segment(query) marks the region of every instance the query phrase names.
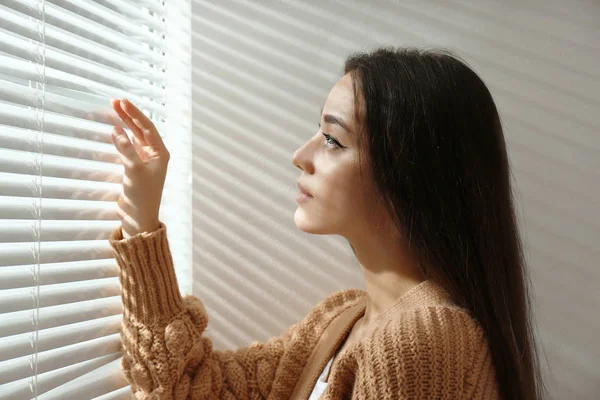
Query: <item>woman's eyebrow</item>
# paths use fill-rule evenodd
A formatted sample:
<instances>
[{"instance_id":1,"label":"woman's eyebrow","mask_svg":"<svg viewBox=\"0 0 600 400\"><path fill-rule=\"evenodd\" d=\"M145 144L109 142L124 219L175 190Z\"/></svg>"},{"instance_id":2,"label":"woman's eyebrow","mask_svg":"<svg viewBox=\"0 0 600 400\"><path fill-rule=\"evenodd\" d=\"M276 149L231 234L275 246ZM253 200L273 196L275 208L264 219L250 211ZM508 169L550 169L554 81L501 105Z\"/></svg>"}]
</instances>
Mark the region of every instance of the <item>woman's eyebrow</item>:
<instances>
[{"instance_id":1,"label":"woman's eyebrow","mask_svg":"<svg viewBox=\"0 0 600 400\"><path fill-rule=\"evenodd\" d=\"M335 124L341 127L347 132L350 134L352 132L349 127L344 120L340 117L335 116L331 114L327 114L323 115L324 120L326 123ZM322 115L324 107L321 110L321 115Z\"/></svg>"}]
</instances>

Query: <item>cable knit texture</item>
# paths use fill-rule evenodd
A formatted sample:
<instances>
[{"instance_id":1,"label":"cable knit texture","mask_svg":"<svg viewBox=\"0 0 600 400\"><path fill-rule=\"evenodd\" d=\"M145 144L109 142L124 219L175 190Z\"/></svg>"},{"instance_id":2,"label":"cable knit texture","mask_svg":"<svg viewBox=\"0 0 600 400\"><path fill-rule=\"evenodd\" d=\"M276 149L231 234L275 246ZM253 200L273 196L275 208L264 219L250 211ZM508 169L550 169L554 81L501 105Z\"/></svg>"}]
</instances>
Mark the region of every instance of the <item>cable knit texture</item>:
<instances>
[{"instance_id":1,"label":"cable knit texture","mask_svg":"<svg viewBox=\"0 0 600 400\"><path fill-rule=\"evenodd\" d=\"M124 239L120 227L113 232L109 240L119 265L123 304L122 337L123 357L121 367L136 399L289 399L292 392L312 352L328 324L343 311L365 300L365 292L356 288L336 291L320 302L305 318L288 328L281 336L234 350L214 351L212 341L203 335L208 323L208 316L201 300L196 297L180 295L167 238L165 225L161 223L159 230ZM340 353L329 378L328 386L321 399L499 399L490 352L481 327L467 312L453 305L439 286L427 281L410 291L369 325L368 334Z\"/></svg>"}]
</instances>

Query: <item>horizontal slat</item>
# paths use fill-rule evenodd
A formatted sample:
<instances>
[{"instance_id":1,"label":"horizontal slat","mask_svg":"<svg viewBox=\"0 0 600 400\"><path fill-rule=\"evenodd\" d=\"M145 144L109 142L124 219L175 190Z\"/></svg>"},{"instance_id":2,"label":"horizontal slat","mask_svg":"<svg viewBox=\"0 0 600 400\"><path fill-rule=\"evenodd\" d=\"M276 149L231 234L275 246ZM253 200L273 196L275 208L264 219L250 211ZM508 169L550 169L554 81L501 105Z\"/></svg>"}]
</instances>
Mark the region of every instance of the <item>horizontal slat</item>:
<instances>
[{"instance_id":1,"label":"horizontal slat","mask_svg":"<svg viewBox=\"0 0 600 400\"><path fill-rule=\"evenodd\" d=\"M36 356L26 356L2 362L0 362L0 385L5 384L20 379L26 378L31 375L31 366L33 362L37 361L37 372L42 373L54 370L87 360L119 352L121 343L120 338L120 334L116 333L108 336L60 348L38 353L35 361L32 359Z\"/></svg>"},{"instance_id":2,"label":"horizontal slat","mask_svg":"<svg viewBox=\"0 0 600 400\"><path fill-rule=\"evenodd\" d=\"M118 14L128 18L139 19L143 20L143 23L156 30L160 31L165 29L165 21L160 17L165 15L164 4L158 1L154 2L140 1L131 2L119 0L96 0L96 3L104 5L104 7L116 11ZM140 12L140 8L144 8L147 9Z\"/></svg>"},{"instance_id":3,"label":"horizontal slat","mask_svg":"<svg viewBox=\"0 0 600 400\"><path fill-rule=\"evenodd\" d=\"M108 240L93 240L91 241L61 242L41 242L38 250L38 243L0 243L0 266L13 266L39 263L50 263L101 259L113 257L113 253ZM40 256L38 260L36 255L39 249Z\"/></svg>"},{"instance_id":4,"label":"horizontal slat","mask_svg":"<svg viewBox=\"0 0 600 400\"><path fill-rule=\"evenodd\" d=\"M110 134L112 127L107 125L83 119L71 117L46 111L42 115L39 109L35 108L33 101L31 107L13 104L0 101L0 121L5 125L35 130L37 131L41 129L41 123L43 118L43 128L45 132L58 133L63 135L87 138L97 141L111 143ZM0 54L0 62L2 62L2 57Z\"/></svg>"},{"instance_id":5,"label":"horizontal slat","mask_svg":"<svg viewBox=\"0 0 600 400\"><path fill-rule=\"evenodd\" d=\"M99 23L104 28L110 28L116 32L135 37L142 38L154 46L165 47L161 39L165 32L165 26L158 21L154 20L151 28L147 25L148 23L145 18L133 17L126 17L121 14L90 0L46 0L66 10L67 10L79 15L85 15L89 19ZM138 15L145 15L146 13L138 8Z\"/></svg>"},{"instance_id":6,"label":"horizontal slat","mask_svg":"<svg viewBox=\"0 0 600 400\"><path fill-rule=\"evenodd\" d=\"M112 145L110 134L115 125L122 125L113 110L108 110L106 106L85 107L91 110L82 115L82 111L70 109L71 114L63 114L52 111L58 109L51 106L46 106L42 115L35 99L31 96L29 105L4 102L0 100L0 126L14 129L31 130L37 133L42 129L42 121L44 134L81 138ZM143 109L142 110L152 121L160 133L164 130L165 120L161 115L153 114ZM103 102L108 104L108 99L103 97ZM99 147L100 156L104 149ZM131 131L126 128L125 129L131 136ZM2 135L11 135L10 131ZM84 100L81 100L81 105L85 104Z\"/></svg>"},{"instance_id":7,"label":"horizontal slat","mask_svg":"<svg viewBox=\"0 0 600 400\"><path fill-rule=\"evenodd\" d=\"M10 126L0 124L0 147L10 149L34 152L41 152L43 144L43 153L81 159L85 159L115 163L120 163L120 157L112 143L107 143L50 133L46 132L42 133L38 131Z\"/></svg>"},{"instance_id":8,"label":"horizontal slat","mask_svg":"<svg viewBox=\"0 0 600 400\"><path fill-rule=\"evenodd\" d=\"M111 86L85 77L72 74L54 68L46 67L44 70L44 81L47 85L89 94L101 95L107 98L121 98L126 97L139 106L156 113L163 112L162 106L155 101L154 89L151 91L140 89L120 88ZM0 53L0 73L17 78L29 80L33 82L41 82L41 73L38 65L29 61L24 60ZM158 90L159 95L162 99L162 92Z\"/></svg>"},{"instance_id":9,"label":"horizontal slat","mask_svg":"<svg viewBox=\"0 0 600 400\"><path fill-rule=\"evenodd\" d=\"M147 36L130 36L108 29L104 26L91 20L50 3L46 2L44 8L45 24L59 27L76 35L85 37L95 42L112 47L116 50L125 53L129 53L132 58L145 61L149 63L155 63L160 57L162 49L160 47L153 51L148 45L142 45L152 39ZM37 6L37 0L19 0L18 3L11 1L11 6L23 13L34 18L39 18L39 13L30 11Z\"/></svg>"},{"instance_id":10,"label":"horizontal slat","mask_svg":"<svg viewBox=\"0 0 600 400\"><path fill-rule=\"evenodd\" d=\"M111 48L52 25L46 24L44 28L44 36L46 45L89 59L114 68L129 72L132 77L138 78L143 77L155 81L160 79L162 72L155 67L151 67L147 62L141 62ZM39 21L27 15L15 11L3 5L0 5L0 24L8 30L28 39L39 40L40 36L38 30ZM90 47L94 49L93 53L89 52Z\"/></svg>"},{"instance_id":11,"label":"horizontal slat","mask_svg":"<svg viewBox=\"0 0 600 400\"><path fill-rule=\"evenodd\" d=\"M43 307L39 309L38 322L38 329L44 329L89 320L122 313L122 308L121 295L117 296L107 297L70 304L67 308L61 305L49 307ZM22 333L31 332L34 327L34 321L36 317L36 310L26 310L3 314L3 322L0 326L0 337L4 337Z\"/></svg>"},{"instance_id":12,"label":"horizontal slat","mask_svg":"<svg viewBox=\"0 0 600 400\"><path fill-rule=\"evenodd\" d=\"M31 80L0 74L0 80L2 84L0 88L0 97L4 103L13 106L24 106L28 108L41 109L41 97L43 91L44 102L43 106L44 112L49 112L66 117L72 117L79 120L85 120L99 122L111 126L105 131L110 131L114 125L118 125L126 129L127 127L116 114L111 107L106 97L78 91L71 90L47 84L44 85L44 91L32 84ZM158 118L158 122L162 122L162 118Z\"/></svg>"},{"instance_id":13,"label":"horizontal slat","mask_svg":"<svg viewBox=\"0 0 600 400\"><path fill-rule=\"evenodd\" d=\"M107 397L128 393L129 389L119 367L121 308L118 270L107 237L119 225L115 201L121 189L122 169L120 158L110 140L111 120L109 98L127 97L148 113L161 131L164 121L164 83L165 43L164 2L145 0L127 3L108 0L46 0L42 6L38 0L5 0L0 6L0 308L3 320L0 329L0 397L17 399L33 397L44 399ZM144 4L160 11L160 15L151 15ZM36 65L44 54L44 65Z\"/></svg>"},{"instance_id":14,"label":"horizontal slat","mask_svg":"<svg viewBox=\"0 0 600 400\"><path fill-rule=\"evenodd\" d=\"M37 265L6 266L0 268L0 290L10 289L40 285L48 285L112 277L118 276L118 267L115 259L109 259L91 260L61 263L39 264L39 271ZM39 274L38 280L36 280L35 274Z\"/></svg>"},{"instance_id":15,"label":"horizontal slat","mask_svg":"<svg viewBox=\"0 0 600 400\"><path fill-rule=\"evenodd\" d=\"M130 400L132 395L132 391L131 387L128 385L119 389L98 397L97 397L92 400Z\"/></svg>"},{"instance_id":16,"label":"horizontal slat","mask_svg":"<svg viewBox=\"0 0 600 400\"><path fill-rule=\"evenodd\" d=\"M150 12L151 14L155 14L164 18L165 14L165 4L164 0L140 0L131 2L141 8L146 12ZM98 0L101 2L109 2L105 0L103 0ZM111 0L111 3L117 0Z\"/></svg>"},{"instance_id":17,"label":"horizontal slat","mask_svg":"<svg viewBox=\"0 0 600 400\"><path fill-rule=\"evenodd\" d=\"M115 164L46 154L42 157L39 153L5 149L0 148L0 172L36 175L41 171L44 177L53 177L73 179L106 182L121 183L122 179L123 166Z\"/></svg>"},{"instance_id":18,"label":"horizontal slat","mask_svg":"<svg viewBox=\"0 0 600 400\"><path fill-rule=\"evenodd\" d=\"M117 184L100 182L71 179L48 177L43 177L31 175L16 174L0 172L0 185L3 189L3 195L25 197L39 197L39 187L41 183L41 193L43 197L54 198L112 201L116 201L121 190L121 185Z\"/></svg>"},{"instance_id":19,"label":"horizontal slat","mask_svg":"<svg viewBox=\"0 0 600 400\"><path fill-rule=\"evenodd\" d=\"M85 221L85 222L74 220L44 220L40 222L33 220L23 220L10 219L6 220L0 220L0 243L7 243L30 242L40 240L44 242L61 241L102 240L107 240L111 232L120 225L120 221Z\"/></svg>"},{"instance_id":20,"label":"horizontal slat","mask_svg":"<svg viewBox=\"0 0 600 400\"><path fill-rule=\"evenodd\" d=\"M118 220L115 204L111 202L45 198L41 199L32 197L22 197L0 196L0 219L36 219L40 218L43 220L68 220L79 221L86 224L86 220Z\"/></svg>"},{"instance_id":21,"label":"horizontal slat","mask_svg":"<svg viewBox=\"0 0 600 400\"><path fill-rule=\"evenodd\" d=\"M38 331L36 339L36 333L32 332L6 337L0 341L0 362L33 354L37 351L42 352L110 335L119 332L122 317L119 315L115 315L82 322ZM31 346L35 340L36 346Z\"/></svg>"},{"instance_id":22,"label":"horizontal slat","mask_svg":"<svg viewBox=\"0 0 600 400\"><path fill-rule=\"evenodd\" d=\"M112 143L110 133L116 124L112 122L116 117L113 111L108 112L104 110L91 111L86 114L85 118L58 113L51 111L52 107L46 107L42 115L36 101L33 97L29 105L21 105L0 101L0 118L3 126L12 126L40 131L42 120L44 132L87 139L105 143ZM151 119L160 133L164 130L165 119L160 115L151 113L143 108L144 113ZM129 129L124 129L128 132L132 134ZM107 103L108 98L104 98Z\"/></svg>"},{"instance_id":23,"label":"horizontal slat","mask_svg":"<svg viewBox=\"0 0 600 400\"><path fill-rule=\"evenodd\" d=\"M162 96L162 91L160 87L161 81L152 82L145 75L137 79L126 72L107 66L50 46L45 46L44 53L45 69L51 68L69 75L74 79L88 79L120 90L124 90L137 95ZM39 61L39 50L42 44L30 39L24 38L0 27L0 51L34 63Z\"/></svg>"},{"instance_id":24,"label":"horizontal slat","mask_svg":"<svg viewBox=\"0 0 600 400\"><path fill-rule=\"evenodd\" d=\"M119 388L125 387L129 388L128 383L123 375L120 367L122 360L118 359L111 362L97 369L70 381L68 383L38 397L38 400L86 399L102 395Z\"/></svg>"},{"instance_id":25,"label":"horizontal slat","mask_svg":"<svg viewBox=\"0 0 600 400\"><path fill-rule=\"evenodd\" d=\"M35 287L0 290L0 313L6 313L31 309L35 307L37 303L41 307L47 307L62 304L67 304L99 298L120 295L119 279L114 277L85 281L73 282ZM36 293L39 289L39 295Z\"/></svg>"},{"instance_id":26,"label":"horizontal slat","mask_svg":"<svg viewBox=\"0 0 600 400\"><path fill-rule=\"evenodd\" d=\"M119 362L122 356L121 352L117 352L89 360L44 373L38 374L35 383L37 383L37 394L44 393L76 378L103 366L104 365L113 361ZM29 377L18 380L0 386L0 390L3 400L19 400L31 398L32 392L32 379Z\"/></svg>"},{"instance_id":27,"label":"horizontal slat","mask_svg":"<svg viewBox=\"0 0 600 400\"><path fill-rule=\"evenodd\" d=\"M107 235L118 226L115 201L121 189L122 166L110 138L109 98L128 97L150 115L160 131L164 122L164 35L164 2L144 0L129 3L107 0L47 0L42 7L38 0L7 0L0 5L0 186L0 310L3 318L0 331L0 398L33 398L47 399L107 397L128 393L129 389L119 367L121 308L118 270ZM161 14L152 16L144 7L146 3ZM41 60L43 48L44 66L34 64ZM121 8L134 15L123 15Z\"/></svg>"}]
</instances>

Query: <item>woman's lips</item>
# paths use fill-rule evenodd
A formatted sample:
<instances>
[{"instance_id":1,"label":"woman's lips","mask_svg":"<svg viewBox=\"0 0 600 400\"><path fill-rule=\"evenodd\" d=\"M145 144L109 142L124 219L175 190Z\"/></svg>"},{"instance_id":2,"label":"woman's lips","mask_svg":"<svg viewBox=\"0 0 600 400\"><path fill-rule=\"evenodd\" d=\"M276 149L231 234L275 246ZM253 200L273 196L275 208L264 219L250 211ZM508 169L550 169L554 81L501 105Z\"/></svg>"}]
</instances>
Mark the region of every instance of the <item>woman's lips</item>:
<instances>
[{"instance_id":1,"label":"woman's lips","mask_svg":"<svg viewBox=\"0 0 600 400\"><path fill-rule=\"evenodd\" d=\"M298 187L301 192L302 193L310 197L314 197L300 184L299 180L297 183Z\"/></svg>"}]
</instances>

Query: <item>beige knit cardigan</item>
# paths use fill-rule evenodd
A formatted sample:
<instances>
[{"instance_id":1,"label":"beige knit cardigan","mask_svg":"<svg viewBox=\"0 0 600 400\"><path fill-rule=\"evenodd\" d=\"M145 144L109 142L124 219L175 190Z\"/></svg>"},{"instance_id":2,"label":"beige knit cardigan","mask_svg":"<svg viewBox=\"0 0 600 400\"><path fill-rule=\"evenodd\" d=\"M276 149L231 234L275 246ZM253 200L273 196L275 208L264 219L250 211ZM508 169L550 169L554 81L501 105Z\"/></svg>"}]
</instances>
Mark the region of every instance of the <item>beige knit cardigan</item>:
<instances>
[{"instance_id":1,"label":"beige knit cardigan","mask_svg":"<svg viewBox=\"0 0 600 400\"><path fill-rule=\"evenodd\" d=\"M119 266L123 306L122 328L121 332L123 356L121 367L136 399L307 399L322 369L350 331L354 322L364 314L366 303L366 292L358 289L347 289L334 292L322 301L303 319L286 330L281 336L234 350L214 351L211 339L203 335L208 323L208 316L201 300L195 296L180 296L164 223L159 230L123 239L121 226L113 232L109 239ZM411 289L367 327L366 334L339 354L321 399L499 399L491 357L484 333L479 325L466 311L455 306L442 288L428 280Z\"/></svg>"}]
</instances>

